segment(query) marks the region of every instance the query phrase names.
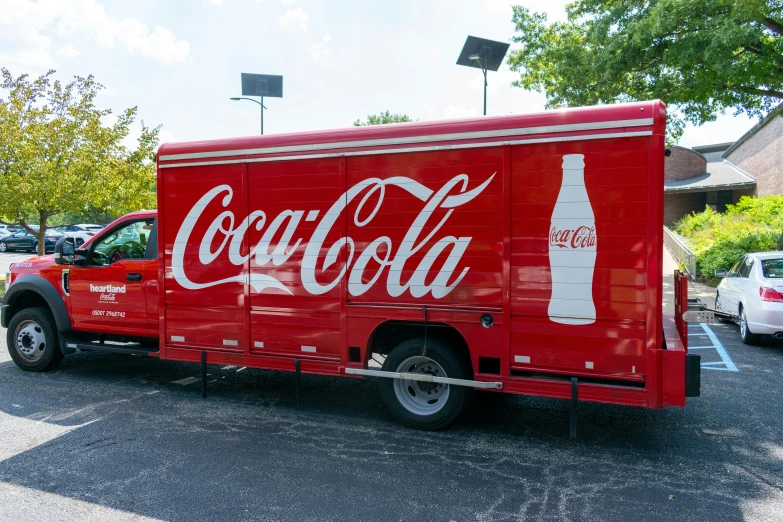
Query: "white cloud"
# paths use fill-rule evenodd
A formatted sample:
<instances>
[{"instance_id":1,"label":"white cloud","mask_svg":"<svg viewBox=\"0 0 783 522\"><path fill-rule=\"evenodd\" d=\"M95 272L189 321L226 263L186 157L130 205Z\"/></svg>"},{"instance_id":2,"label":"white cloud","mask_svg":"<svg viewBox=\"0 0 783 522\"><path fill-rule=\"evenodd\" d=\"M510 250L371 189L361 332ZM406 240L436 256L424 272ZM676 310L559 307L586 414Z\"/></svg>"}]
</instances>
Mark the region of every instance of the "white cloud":
<instances>
[{"instance_id":1,"label":"white cloud","mask_svg":"<svg viewBox=\"0 0 783 522\"><path fill-rule=\"evenodd\" d=\"M494 15L508 14L510 17L511 13L511 2L504 0L484 0L483 4L485 9L489 14Z\"/></svg>"},{"instance_id":2,"label":"white cloud","mask_svg":"<svg viewBox=\"0 0 783 522\"><path fill-rule=\"evenodd\" d=\"M475 117L479 115L479 111L474 108L468 108L465 104L460 104L456 105L450 104L446 106L443 112L443 119L457 119Z\"/></svg>"},{"instance_id":3,"label":"white cloud","mask_svg":"<svg viewBox=\"0 0 783 522\"><path fill-rule=\"evenodd\" d=\"M111 48L119 41L130 53L136 52L164 63L171 63L185 60L189 53L189 43L178 39L169 31L161 27L155 27L151 32L143 22L132 18L117 19L106 14L103 5L94 0L0 0L0 44L6 51L0 58L5 62L19 63L25 70L49 68L55 64L51 55L52 43L51 36L62 40L84 35L95 40L101 47ZM58 56L73 57L78 50L66 42L61 42L56 52Z\"/></svg>"},{"instance_id":4,"label":"white cloud","mask_svg":"<svg viewBox=\"0 0 783 522\"><path fill-rule=\"evenodd\" d=\"M155 27L153 32L149 32L145 25L134 19L125 18L115 26L115 37L124 44L130 52L137 51L143 55L151 57L163 63L172 63L184 61L189 53L189 43L178 39L169 31L159 26Z\"/></svg>"},{"instance_id":5,"label":"white cloud","mask_svg":"<svg viewBox=\"0 0 783 522\"><path fill-rule=\"evenodd\" d=\"M280 3L287 6L293 6L296 2L296 0L280 0Z\"/></svg>"},{"instance_id":6,"label":"white cloud","mask_svg":"<svg viewBox=\"0 0 783 522\"><path fill-rule=\"evenodd\" d=\"M214 5L218 6L222 6L223 4L223 0L208 0L208 2Z\"/></svg>"},{"instance_id":7,"label":"white cloud","mask_svg":"<svg viewBox=\"0 0 783 522\"><path fill-rule=\"evenodd\" d=\"M301 30L306 31L308 27L308 16L302 8L297 8L295 9L286 11L279 19L280 26L285 28L289 27Z\"/></svg>"},{"instance_id":8,"label":"white cloud","mask_svg":"<svg viewBox=\"0 0 783 522\"><path fill-rule=\"evenodd\" d=\"M331 40L330 34L324 34L320 43L312 44L309 48L309 53L312 59L318 61L330 55L330 50L326 47Z\"/></svg>"},{"instance_id":9,"label":"white cloud","mask_svg":"<svg viewBox=\"0 0 783 522\"><path fill-rule=\"evenodd\" d=\"M497 93L500 87L505 88L509 87L513 81L519 79L519 74L506 69L502 68L497 71L488 71L487 76L487 92L490 94ZM471 83L472 90L483 91L484 79L483 73L479 72L474 77Z\"/></svg>"},{"instance_id":10,"label":"white cloud","mask_svg":"<svg viewBox=\"0 0 783 522\"><path fill-rule=\"evenodd\" d=\"M59 48L56 53L58 56L62 56L68 58L73 58L79 55L80 53L72 44L68 44Z\"/></svg>"}]
</instances>

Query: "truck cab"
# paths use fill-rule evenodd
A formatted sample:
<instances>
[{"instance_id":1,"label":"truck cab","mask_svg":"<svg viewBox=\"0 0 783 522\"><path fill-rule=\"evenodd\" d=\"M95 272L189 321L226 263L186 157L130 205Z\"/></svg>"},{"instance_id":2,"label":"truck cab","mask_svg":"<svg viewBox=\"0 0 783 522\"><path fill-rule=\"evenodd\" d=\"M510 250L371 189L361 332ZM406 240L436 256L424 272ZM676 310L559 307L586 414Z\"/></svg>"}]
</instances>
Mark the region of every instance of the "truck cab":
<instances>
[{"instance_id":1,"label":"truck cab","mask_svg":"<svg viewBox=\"0 0 783 522\"><path fill-rule=\"evenodd\" d=\"M157 346L158 328L158 314L157 211L141 211L126 215L112 223L77 250L63 237L58 244L54 255L39 256L24 262L12 264L6 279L7 290L2 309L2 326L8 328L8 341L12 357L23 369L38 371L54 368L65 353L73 352L78 342L115 340L149 346ZM116 350L123 350L121 343Z\"/></svg>"}]
</instances>

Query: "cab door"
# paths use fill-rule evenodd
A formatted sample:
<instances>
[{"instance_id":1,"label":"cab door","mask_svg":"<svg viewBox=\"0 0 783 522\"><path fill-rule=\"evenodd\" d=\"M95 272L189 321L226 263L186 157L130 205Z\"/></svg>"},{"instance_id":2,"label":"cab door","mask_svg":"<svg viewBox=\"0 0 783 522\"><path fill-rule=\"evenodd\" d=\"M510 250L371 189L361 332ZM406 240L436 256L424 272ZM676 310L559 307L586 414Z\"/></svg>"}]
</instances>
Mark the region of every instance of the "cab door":
<instances>
[{"instance_id":1,"label":"cab door","mask_svg":"<svg viewBox=\"0 0 783 522\"><path fill-rule=\"evenodd\" d=\"M147 246L154 217L126 221L114 227L93 243L84 254L84 266L74 266L69 275L70 303L74 330L147 337L158 337L157 328L149 320L147 308L146 280L151 272L150 265L158 262L154 259L149 259Z\"/></svg>"},{"instance_id":2,"label":"cab door","mask_svg":"<svg viewBox=\"0 0 783 522\"><path fill-rule=\"evenodd\" d=\"M730 313L737 313L740 288L740 272L745 263L744 257L731 268L719 290L720 294L720 305L722 309Z\"/></svg>"}]
</instances>

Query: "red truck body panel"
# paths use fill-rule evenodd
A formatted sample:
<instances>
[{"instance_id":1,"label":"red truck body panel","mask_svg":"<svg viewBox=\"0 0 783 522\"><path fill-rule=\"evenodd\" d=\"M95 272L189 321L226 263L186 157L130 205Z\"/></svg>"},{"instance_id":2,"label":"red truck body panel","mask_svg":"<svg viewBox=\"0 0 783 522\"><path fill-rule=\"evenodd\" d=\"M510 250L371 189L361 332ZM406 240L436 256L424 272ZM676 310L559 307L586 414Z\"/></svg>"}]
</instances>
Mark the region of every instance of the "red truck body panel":
<instances>
[{"instance_id":1,"label":"red truck body panel","mask_svg":"<svg viewBox=\"0 0 783 522\"><path fill-rule=\"evenodd\" d=\"M581 399L663 407L662 379L684 380L684 373L666 375L662 350L661 277L664 104L645 102L529 115L401 125L163 145L158 156L161 357L197 361L205 349L209 361L288 370L300 359L303 371L342 375L345 367L366 367L372 335L386 321L444 324L457 330L469 348L476 381L502 381L504 391L561 397L570 396L570 384L561 377L579 376ZM552 320L553 263L567 269L559 300L573 308L567 294L589 295L595 310L586 318ZM584 189L564 191L564 158L583 157ZM560 195L559 207L571 221L584 218L586 226L558 229L554 211ZM499 372L481 373L479 357L499 362ZM588 250L557 262L558 249L571 250ZM593 217L586 211L578 190L586 190ZM577 258L593 264L592 277L585 282L586 269ZM491 314L494 326L485 329L479 318ZM351 347L360 349L358 361L349 357Z\"/></svg>"},{"instance_id":2,"label":"red truck body panel","mask_svg":"<svg viewBox=\"0 0 783 522\"><path fill-rule=\"evenodd\" d=\"M303 372L348 376L346 368L367 368L373 346L384 343L391 325L449 328L454 342L469 352L475 381L501 383L503 392L570 398L572 377L579 377L579 399L657 408L685 404L686 333L662 313L662 237L665 106L655 101L512 116L409 124L161 145L158 154L158 211L127 215L108 227L107 233L129 221L157 217L157 259L127 260L115 266L70 269L70 296L63 292L63 267L43 257L18 270L45 276L63 295L74 330L160 338L159 358L206 362L293 371L297 360ZM131 271L144 280L107 297L104 285L121 280ZM102 309L115 310L110 319Z\"/></svg>"}]
</instances>

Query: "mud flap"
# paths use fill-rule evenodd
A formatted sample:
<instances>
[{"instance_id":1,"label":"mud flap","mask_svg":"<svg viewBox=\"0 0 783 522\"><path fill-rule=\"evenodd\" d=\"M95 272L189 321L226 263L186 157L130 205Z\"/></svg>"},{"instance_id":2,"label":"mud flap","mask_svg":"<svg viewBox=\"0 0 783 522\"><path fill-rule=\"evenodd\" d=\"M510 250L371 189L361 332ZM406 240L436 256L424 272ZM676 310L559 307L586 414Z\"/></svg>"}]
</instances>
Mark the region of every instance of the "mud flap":
<instances>
[{"instance_id":1,"label":"mud flap","mask_svg":"<svg viewBox=\"0 0 783 522\"><path fill-rule=\"evenodd\" d=\"M700 397L700 386L701 382L700 373L701 368L700 357L699 355L691 354L686 354L685 365L685 397Z\"/></svg>"}]
</instances>

